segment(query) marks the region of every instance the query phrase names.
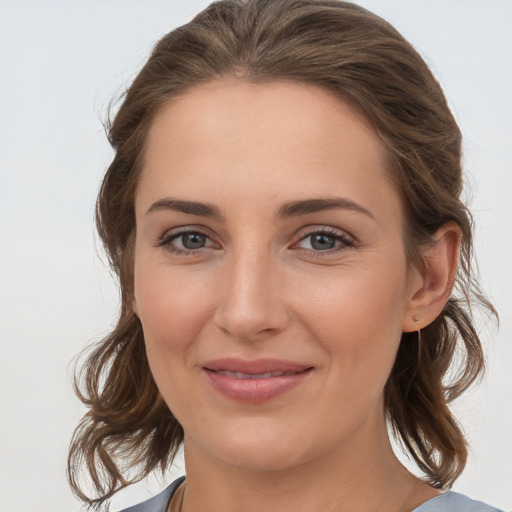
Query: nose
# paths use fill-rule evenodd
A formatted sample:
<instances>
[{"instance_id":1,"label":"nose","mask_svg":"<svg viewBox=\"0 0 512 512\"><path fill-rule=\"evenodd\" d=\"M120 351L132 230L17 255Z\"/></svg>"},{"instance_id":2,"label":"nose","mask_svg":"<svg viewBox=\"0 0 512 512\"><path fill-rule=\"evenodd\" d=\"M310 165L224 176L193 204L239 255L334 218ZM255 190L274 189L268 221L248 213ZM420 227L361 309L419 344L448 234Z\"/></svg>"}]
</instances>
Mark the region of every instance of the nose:
<instances>
[{"instance_id":1,"label":"nose","mask_svg":"<svg viewBox=\"0 0 512 512\"><path fill-rule=\"evenodd\" d=\"M283 285L282 273L275 262L267 255L249 254L248 250L243 254L233 255L231 262L227 264L223 276L223 282L220 286L220 300L214 315L214 323L221 330L240 341L254 341L274 335L284 330L288 324L289 318L285 289Z\"/></svg>"}]
</instances>

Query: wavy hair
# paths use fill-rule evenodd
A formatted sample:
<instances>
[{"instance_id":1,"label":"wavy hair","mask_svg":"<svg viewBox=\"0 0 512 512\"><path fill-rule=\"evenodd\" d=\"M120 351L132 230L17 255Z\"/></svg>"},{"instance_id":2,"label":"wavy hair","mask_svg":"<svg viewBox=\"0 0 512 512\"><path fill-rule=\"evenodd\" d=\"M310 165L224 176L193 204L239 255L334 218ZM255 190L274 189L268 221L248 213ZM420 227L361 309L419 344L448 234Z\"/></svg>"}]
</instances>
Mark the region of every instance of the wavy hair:
<instances>
[{"instance_id":1,"label":"wavy hair","mask_svg":"<svg viewBox=\"0 0 512 512\"><path fill-rule=\"evenodd\" d=\"M75 375L76 392L88 410L74 433L69 452L68 475L72 490L89 505L97 508L122 488L171 463L183 440L183 430L161 397L148 367L141 324L132 310L134 234L135 230L134 197L144 161L145 139L155 113L167 102L199 84L228 77L255 83L287 80L320 86L350 103L371 121L387 152L389 169L405 208L405 243L409 264L421 267L421 248L428 244L439 227L450 220L457 224L461 233L460 263L454 290L439 318L422 330L422 343L418 343L416 333L403 333L395 364L385 388L385 409L392 432L424 474L425 480L436 488L450 487L465 467L468 446L459 425L448 407L450 402L468 388L483 371L484 357L470 308L471 300L493 314L493 306L482 296L472 270L472 217L462 200L461 133L449 109L443 91L423 59L390 24L360 6L339 0L221 0L210 5L189 23L170 32L156 44L147 62L124 95L119 109L107 127L109 141L116 153L101 185L96 208L97 229L121 288L120 316L114 330L92 350ZM92 480L95 496L90 498L82 486L84 473Z\"/></svg>"}]
</instances>

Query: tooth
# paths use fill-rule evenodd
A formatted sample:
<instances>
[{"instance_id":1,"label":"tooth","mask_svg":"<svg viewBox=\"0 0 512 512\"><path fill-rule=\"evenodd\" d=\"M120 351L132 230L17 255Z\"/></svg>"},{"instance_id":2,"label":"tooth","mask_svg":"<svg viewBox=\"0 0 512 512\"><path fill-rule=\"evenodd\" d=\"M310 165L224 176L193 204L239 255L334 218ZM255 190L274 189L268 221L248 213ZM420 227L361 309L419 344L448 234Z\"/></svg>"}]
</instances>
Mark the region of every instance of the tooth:
<instances>
[{"instance_id":1,"label":"tooth","mask_svg":"<svg viewBox=\"0 0 512 512\"><path fill-rule=\"evenodd\" d=\"M252 377L251 375L239 372L235 372L235 377L241 379L247 379Z\"/></svg>"},{"instance_id":2,"label":"tooth","mask_svg":"<svg viewBox=\"0 0 512 512\"><path fill-rule=\"evenodd\" d=\"M249 374L241 372L237 372L225 370L217 370L217 373L225 375L229 377L240 379L249 379L251 378L256 379L260 379L284 376L293 375L297 372L276 371L272 371L259 374Z\"/></svg>"}]
</instances>

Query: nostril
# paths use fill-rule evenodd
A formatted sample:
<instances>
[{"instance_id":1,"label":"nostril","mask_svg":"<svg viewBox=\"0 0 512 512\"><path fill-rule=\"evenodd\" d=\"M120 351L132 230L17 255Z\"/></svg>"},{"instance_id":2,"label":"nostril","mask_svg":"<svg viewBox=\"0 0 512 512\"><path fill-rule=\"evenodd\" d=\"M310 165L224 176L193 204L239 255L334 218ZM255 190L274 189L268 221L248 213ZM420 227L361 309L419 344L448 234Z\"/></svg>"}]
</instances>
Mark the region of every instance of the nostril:
<instances>
[{"instance_id":1,"label":"nostril","mask_svg":"<svg viewBox=\"0 0 512 512\"><path fill-rule=\"evenodd\" d=\"M214 319L215 326L224 333L229 335L237 340L250 342L265 337L271 336L282 331L288 323L284 312L279 313L276 309L272 310L268 309L250 314L243 314L226 309L217 312Z\"/></svg>"},{"instance_id":2,"label":"nostril","mask_svg":"<svg viewBox=\"0 0 512 512\"><path fill-rule=\"evenodd\" d=\"M260 254L259 259L253 254L248 257L246 252L237 258L234 258L226 269L229 273L222 282L219 291L219 300L213 319L215 325L223 332L241 341L250 341L275 334L285 328L288 323L288 318L286 300L284 289L275 277L275 273L270 268L271 262L265 261L265 256Z\"/></svg>"}]
</instances>

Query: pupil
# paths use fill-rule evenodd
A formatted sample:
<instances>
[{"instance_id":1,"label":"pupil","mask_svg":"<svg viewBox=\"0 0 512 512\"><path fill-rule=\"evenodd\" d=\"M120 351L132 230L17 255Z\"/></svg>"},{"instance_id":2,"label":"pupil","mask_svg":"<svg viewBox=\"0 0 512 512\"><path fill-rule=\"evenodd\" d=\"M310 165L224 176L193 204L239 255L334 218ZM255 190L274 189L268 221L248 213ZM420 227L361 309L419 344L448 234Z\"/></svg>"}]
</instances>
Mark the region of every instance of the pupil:
<instances>
[{"instance_id":1,"label":"pupil","mask_svg":"<svg viewBox=\"0 0 512 512\"><path fill-rule=\"evenodd\" d=\"M313 248L319 250L326 250L334 248L335 244L334 237L326 235L319 234L317 235L313 235L311 243Z\"/></svg>"},{"instance_id":2,"label":"pupil","mask_svg":"<svg viewBox=\"0 0 512 512\"><path fill-rule=\"evenodd\" d=\"M182 236L182 240L183 246L187 249L196 249L204 247L205 243L205 235L198 233L189 233L191 234L186 234Z\"/></svg>"}]
</instances>

